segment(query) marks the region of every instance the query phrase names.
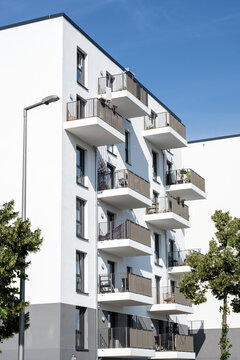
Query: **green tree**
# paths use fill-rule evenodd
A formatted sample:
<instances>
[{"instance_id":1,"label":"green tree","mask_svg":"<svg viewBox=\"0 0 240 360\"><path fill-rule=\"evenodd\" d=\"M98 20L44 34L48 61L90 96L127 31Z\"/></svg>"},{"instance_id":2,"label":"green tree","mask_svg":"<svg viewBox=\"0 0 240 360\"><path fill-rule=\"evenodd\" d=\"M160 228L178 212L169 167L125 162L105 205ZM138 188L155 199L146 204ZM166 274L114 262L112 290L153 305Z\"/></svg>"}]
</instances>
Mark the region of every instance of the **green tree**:
<instances>
[{"instance_id":1,"label":"green tree","mask_svg":"<svg viewBox=\"0 0 240 360\"><path fill-rule=\"evenodd\" d=\"M22 260L27 258L30 253L39 251L42 240L39 229L32 231L30 221L28 220L24 221L19 217L18 213L14 211L14 201L7 202L0 209L0 342L10 337L19 332L19 313L23 312L26 307L30 303L20 300L19 279L21 277L25 279L28 278L27 274L23 274L30 264L30 261L26 260L24 263ZM25 327L29 327L29 315L27 312L25 319Z\"/></svg>"},{"instance_id":2,"label":"green tree","mask_svg":"<svg viewBox=\"0 0 240 360\"><path fill-rule=\"evenodd\" d=\"M227 316L231 310L234 312L240 312L240 219L231 217L228 212L224 212L217 210L212 217L216 228L215 239L213 238L209 243L209 251L204 255L194 252L187 256L186 262L191 268L191 272L183 276L180 283L181 292L196 305L200 304L207 301L206 292L209 290L215 298L221 302L220 311L222 315L222 329L219 344L221 355L220 360L227 360L231 356L229 351L231 347L228 336L229 327L227 323Z\"/></svg>"}]
</instances>

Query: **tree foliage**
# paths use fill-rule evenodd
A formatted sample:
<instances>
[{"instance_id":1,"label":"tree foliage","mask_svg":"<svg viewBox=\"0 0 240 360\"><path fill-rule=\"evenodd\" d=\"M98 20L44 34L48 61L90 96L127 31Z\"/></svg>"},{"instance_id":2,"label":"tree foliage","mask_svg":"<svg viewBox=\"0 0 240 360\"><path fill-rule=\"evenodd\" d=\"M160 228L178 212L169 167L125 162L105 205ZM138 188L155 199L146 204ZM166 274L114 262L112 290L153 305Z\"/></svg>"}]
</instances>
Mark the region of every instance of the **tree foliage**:
<instances>
[{"instance_id":1,"label":"tree foliage","mask_svg":"<svg viewBox=\"0 0 240 360\"><path fill-rule=\"evenodd\" d=\"M227 324L227 315L231 310L234 312L240 312L240 219L231 217L228 212L224 212L217 210L212 217L215 224L216 230L215 237L209 243L209 251L204 255L194 252L187 256L186 262L191 268L191 272L183 276L179 285L182 293L196 305L200 304L207 301L206 292L211 291L212 295L223 304L219 309L222 314L222 331L219 344L221 352L221 360L227 360L230 356L230 351L231 345L227 336L229 328Z\"/></svg>"},{"instance_id":2,"label":"tree foliage","mask_svg":"<svg viewBox=\"0 0 240 360\"><path fill-rule=\"evenodd\" d=\"M19 278L27 279L29 277L24 273L30 264L30 260L22 261L31 253L39 251L42 240L39 229L32 231L30 221L28 220L24 221L19 217L18 213L14 211L14 201L7 202L0 209L0 342L12 336L19 331L19 313L23 312L25 308L29 303L20 301ZM27 312L25 319L25 327L29 327L29 315Z\"/></svg>"}]
</instances>

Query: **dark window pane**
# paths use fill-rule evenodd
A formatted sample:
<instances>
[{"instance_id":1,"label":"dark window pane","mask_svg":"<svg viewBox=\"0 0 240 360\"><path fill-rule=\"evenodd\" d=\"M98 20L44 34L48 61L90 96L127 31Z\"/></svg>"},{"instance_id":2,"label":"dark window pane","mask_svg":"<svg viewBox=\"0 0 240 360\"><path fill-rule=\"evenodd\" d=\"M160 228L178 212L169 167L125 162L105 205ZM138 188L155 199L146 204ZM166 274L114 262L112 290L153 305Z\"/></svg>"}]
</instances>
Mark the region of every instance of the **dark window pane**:
<instances>
[{"instance_id":1,"label":"dark window pane","mask_svg":"<svg viewBox=\"0 0 240 360\"><path fill-rule=\"evenodd\" d=\"M79 199L77 199L76 204L76 235L79 237L84 237L84 207L85 203L83 200Z\"/></svg>"},{"instance_id":2,"label":"dark window pane","mask_svg":"<svg viewBox=\"0 0 240 360\"><path fill-rule=\"evenodd\" d=\"M77 175L76 173L77 179L77 183L83 185L84 185L85 173L85 151L83 149L77 148L77 169L76 167Z\"/></svg>"}]
</instances>

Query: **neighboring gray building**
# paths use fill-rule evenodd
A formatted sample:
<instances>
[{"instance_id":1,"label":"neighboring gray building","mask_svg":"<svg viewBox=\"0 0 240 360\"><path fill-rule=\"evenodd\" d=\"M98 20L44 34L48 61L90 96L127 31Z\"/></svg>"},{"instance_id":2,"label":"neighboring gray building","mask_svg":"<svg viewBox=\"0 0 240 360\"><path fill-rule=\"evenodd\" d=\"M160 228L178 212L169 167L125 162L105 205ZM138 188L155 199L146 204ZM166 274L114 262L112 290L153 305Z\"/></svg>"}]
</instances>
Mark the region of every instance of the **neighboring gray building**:
<instances>
[{"instance_id":1,"label":"neighboring gray building","mask_svg":"<svg viewBox=\"0 0 240 360\"><path fill-rule=\"evenodd\" d=\"M183 166L188 167L195 166L195 169L206 179L206 186L207 200L191 204L191 228L186 230L186 246L201 247L203 253L207 252L209 242L214 235L215 229L211 217L216 210L229 211L232 216L240 217L240 210L239 206L240 192L239 183L240 171L236 160L240 151L240 134L234 135L190 141L187 148L182 151ZM194 340L196 356L197 360L219 359L219 352L212 349L217 349L221 331L221 315L219 312L220 303L209 294L207 302L199 306L194 306L194 314L189 316L190 326L194 335ZM229 336L230 341L233 345L231 349L231 360L238 360L240 356L240 314L233 313L227 317L230 328Z\"/></svg>"}]
</instances>

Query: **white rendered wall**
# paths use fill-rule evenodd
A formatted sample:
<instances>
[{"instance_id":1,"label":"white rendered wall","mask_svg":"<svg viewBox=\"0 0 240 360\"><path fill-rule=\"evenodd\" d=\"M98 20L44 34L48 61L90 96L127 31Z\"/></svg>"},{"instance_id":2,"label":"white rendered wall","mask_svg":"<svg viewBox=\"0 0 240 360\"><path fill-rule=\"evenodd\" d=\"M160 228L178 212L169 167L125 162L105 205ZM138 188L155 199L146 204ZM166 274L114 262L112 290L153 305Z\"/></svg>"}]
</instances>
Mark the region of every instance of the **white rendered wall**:
<instances>
[{"instance_id":1,"label":"white rendered wall","mask_svg":"<svg viewBox=\"0 0 240 360\"><path fill-rule=\"evenodd\" d=\"M16 209L20 211L21 207L22 146L23 108L40 101L46 96L56 94L61 98L62 76L62 19L58 18L26 25L1 31L0 36L1 49L0 64L1 93L0 144L1 171L0 184L0 204L14 198L16 205ZM59 102L46 106L39 107L28 112L28 156L27 179L27 215L31 220L33 228L40 227L44 240L40 253L31 256L32 264L28 272L30 281L26 283L26 299L33 303L51 303L60 301L60 274L61 210L61 143L62 139L61 120L62 110L60 98Z\"/></svg>"},{"instance_id":2,"label":"white rendered wall","mask_svg":"<svg viewBox=\"0 0 240 360\"><path fill-rule=\"evenodd\" d=\"M186 230L186 248L201 248L203 253L208 252L208 244L214 235L215 229L211 217L215 210L229 211L232 216L240 217L239 201L240 197L239 179L240 175L240 169L236 160L239 154L240 148L240 137L236 137L198 142L189 144L187 148L182 150L183 156L183 165L191 168L205 178L207 198L206 200L194 201L190 202L191 210L191 228ZM221 328L221 316L219 312L219 304L210 293L207 303L194 307L194 315L189 315L188 319L194 321L192 325L198 328L200 319L204 321L204 328L209 329ZM234 328L239 327L240 321L240 314L233 314L229 316L229 327Z\"/></svg>"}]
</instances>

